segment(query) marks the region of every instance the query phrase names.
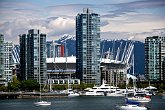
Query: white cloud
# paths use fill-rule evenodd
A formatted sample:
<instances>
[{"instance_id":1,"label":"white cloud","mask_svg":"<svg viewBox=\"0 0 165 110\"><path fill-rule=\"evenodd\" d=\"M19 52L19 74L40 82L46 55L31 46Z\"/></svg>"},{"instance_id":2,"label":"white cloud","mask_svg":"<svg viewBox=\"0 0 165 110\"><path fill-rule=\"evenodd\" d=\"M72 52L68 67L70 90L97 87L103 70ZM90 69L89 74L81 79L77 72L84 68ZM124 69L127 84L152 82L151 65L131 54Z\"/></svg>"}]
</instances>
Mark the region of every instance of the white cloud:
<instances>
[{"instance_id":1,"label":"white cloud","mask_svg":"<svg viewBox=\"0 0 165 110\"><path fill-rule=\"evenodd\" d=\"M131 38L132 35L136 37L133 38L136 40L144 41L145 38L149 36L159 35L163 35L158 32L158 30L153 31L153 29L160 29L164 28L165 24L164 18L161 16L156 15L149 13L127 13L129 14L124 14L114 18L103 18L102 21L107 23L101 27L101 32L104 33L102 36L108 38L107 33L109 33L110 39L113 38L123 39L127 38L127 39ZM119 35L114 35L117 34ZM116 37L111 37L114 36ZM164 31L163 32L164 34ZM103 36L104 35L106 36Z\"/></svg>"},{"instance_id":2,"label":"white cloud","mask_svg":"<svg viewBox=\"0 0 165 110\"><path fill-rule=\"evenodd\" d=\"M45 20L26 18L28 19L20 19L22 18L12 20L12 21L1 24L0 31L3 32L3 33L7 39L7 40L11 40L12 38L13 42L18 43L18 41L14 41L15 40L14 38L20 34L26 34L29 29L38 29L42 32L40 33L46 33L47 35L47 39L54 38L52 39L57 39L54 37L58 37L64 34L65 33L74 34L75 22L75 20L74 19L66 18L62 18L60 17L56 19L48 19L50 20L44 19Z\"/></svg>"},{"instance_id":3,"label":"white cloud","mask_svg":"<svg viewBox=\"0 0 165 110\"><path fill-rule=\"evenodd\" d=\"M25 3L21 2L19 3L9 2L5 2L0 4L0 19L1 17L0 26L0 32L4 34L6 39L18 43L18 35L21 34L27 33L28 29L34 28L41 30L41 32L47 34L47 39L50 40L56 39L60 37L64 34L75 34L75 17L78 13L82 13L84 8L91 8L95 12L101 15L101 38L118 39L128 39L134 37L133 39L144 41L145 37L155 35L160 35L159 30L152 30L155 29L160 29L165 28L165 24L164 15L159 13L154 12L155 7L158 8L159 6L163 7L161 3L165 3L160 0L158 4L155 0L151 0L152 2L142 0L138 2L131 2L120 0L121 3L111 4L115 2L106 2L103 4L93 4L95 3L87 4L73 4L57 5L49 4L49 6L42 7L35 4ZM143 9L148 8L147 12L143 12L142 8ZM165 33L163 29L160 33ZM14 38L17 37L17 39ZM117 0L112 0L115 1ZM163 35L165 34L160 34Z\"/></svg>"}]
</instances>

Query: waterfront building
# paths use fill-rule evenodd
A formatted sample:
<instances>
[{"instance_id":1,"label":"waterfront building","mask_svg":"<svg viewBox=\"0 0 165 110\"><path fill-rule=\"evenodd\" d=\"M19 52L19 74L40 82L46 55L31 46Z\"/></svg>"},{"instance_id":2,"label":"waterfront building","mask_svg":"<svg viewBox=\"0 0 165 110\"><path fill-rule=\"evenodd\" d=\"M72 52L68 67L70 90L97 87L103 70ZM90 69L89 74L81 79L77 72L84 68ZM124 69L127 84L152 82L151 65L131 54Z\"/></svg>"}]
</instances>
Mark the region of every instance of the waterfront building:
<instances>
[{"instance_id":1,"label":"waterfront building","mask_svg":"<svg viewBox=\"0 0 165 110\"><path fill-rule=\"evenodd\" d=\"M51 58L60 57L64 57L65 56L64 51L65 53L64 48L65 50L64 45L58 44L52 41L47 41L47 45L46 43L47 49L47 58Z\"/></svg>"},{"instance_id":2,"label":"waterfront building","mask_svg":"<svg viewBox=\"0 0 165 110\"><path fill-rule=\"evenodd\" d=\"M12 79L13 73L12 75L13 63L14 63L13 60L12 56L13 44L12 42L4 42L4 72L3 77L6 78L7 82L11 82L12 80Z\"/></svg>"},{"instance_id":3,"label":"waterfront building","mask_svg":"<svg viewBox=\"0 0 165 110\"><path fill-rule=\"evenodd\" d=\"M154 36L152 37L147 37L145 40L145 74L148 80L151 81L161 81L165 80L164 75L165 74L163 69L164 67L163 68L164 64L163 66L164 63L163 63L165 56L165 37Z\"/></svg>"},{"instance_id":4,"label":"waterfront building","mask_svg":"<svg viewBox=\"0 0 165 110\"><path fill-rule=\"evenodd\" d=\"M74 82L75 83L79 82L79 79L76 78L76 57L74 56L71 56L67 57L61 57L51 58L47 58L47 72L49 80L53 81L52 82L52 84L67 84L65 83L68 78ZM125 83L126 79L126 64L111 62L113 61L106 58L102 58L102 61L100 63L101 79L107 80L106 81L107 84L116 85L117 83L117 85Z\"/></svg>"},{"instance_id":5,"label":"waterfront building","mask_svg":"<svg viewBox=\"0 0 165 110\"><path fill-rule=\"evenodd\" d=\"M103 63L102 61L101 66L101 79L103 79L107 82L106 83L111 85L116 86L120 84L124 84L126 80L127 75L126 68L126 64L122 64L108 63Z\"/></svg>"},{"instance_id":6,"label":"waterfront building","mask_svg":"<svg viewBox=\"0 0 165 110\"><path fill-rule=\"evenodd\" d=\"M85 83L94 84L100 84L101 79L100 68L100 15L92 12L92 11L88 9L84 9L83 11L85 11L82 13L77 15L76 18L76 59L76 69L77 77L82 81Z\"/></svg>"},{"instance_id":7,"label":"waterfront building","mask_svg":"<svg viewBox=\"0 0 165 110\"><path fill-rule=\"evenodd\" d=\"M41 78L41 83L45 83L46 79L46 34L43 34L39 32L41 31L34 29L32 29L28 31L28 34L24 34L19 36L20 38L20 75L19 75L21 80L34 79L36 79L39 83L39 78L40 80ZM39 77L40 75L40 78Z\"/></svg>"}]
</instances>

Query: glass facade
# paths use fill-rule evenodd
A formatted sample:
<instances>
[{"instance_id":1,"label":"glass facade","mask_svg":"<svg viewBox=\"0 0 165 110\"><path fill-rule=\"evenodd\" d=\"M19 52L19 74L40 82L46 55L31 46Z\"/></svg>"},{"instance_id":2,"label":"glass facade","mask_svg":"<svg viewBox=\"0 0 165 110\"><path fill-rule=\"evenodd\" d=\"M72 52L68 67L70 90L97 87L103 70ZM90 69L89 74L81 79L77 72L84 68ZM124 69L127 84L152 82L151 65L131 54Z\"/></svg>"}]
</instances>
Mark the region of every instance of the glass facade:
<instances>
[{"instance_id":1,"label":"glass facade","mask_svg":"<svg viewBox=\"0 0 165 110\"><path fill-rule=\"evenodd\" d=\"M91 13L88 8L82 14L78 14L76 17L76 59L76 71L77 75L80 79L82 81L85 83L94 84L100 84L100 76L101 78L100 71L100 16L99 14Z\"/></svg>"},{"instance_id":2,"label":"glass facade","mask_svg":"<svg viewBox=\"0 0 165 110\"><path fill-rule=\"evenodd\" d=\"M4 58L4 45L3 47L4 41L4 37L1 33L0 35L0 77L2 77L4 70L4 60L3 62Z\"/></svg>"},{"instance_id":3,"label":"glass facade","mask_svg":"<svg viewBox=\"0 0 165 110\"><path fill-rule=\"evenodd\" d=\"M36 79L39 83L39 78L40 80L41 78L41 83L45 83L46 77L46 35L44 34L40 34L39 30L31 29L33 30L29 30L27 36L26 34L20 35L20 63L21 73L20 78L21 80L32 79ZM40 75L40 78L39 77Z\"/></svg>"},{"instance_id":4,"label":"glass facade","mask_svg":"<svg viewBox=\"0 0 165 110\"><path fill-rule=\"evenodd\" d=\"M163 75L164 77L163 68L163 63L165 55L165 39L164 37L154 36L152 37L147 37L145 40L145 74L148 80L153 81L159 81L164 80Z\"/></svg>"}]
</instances>

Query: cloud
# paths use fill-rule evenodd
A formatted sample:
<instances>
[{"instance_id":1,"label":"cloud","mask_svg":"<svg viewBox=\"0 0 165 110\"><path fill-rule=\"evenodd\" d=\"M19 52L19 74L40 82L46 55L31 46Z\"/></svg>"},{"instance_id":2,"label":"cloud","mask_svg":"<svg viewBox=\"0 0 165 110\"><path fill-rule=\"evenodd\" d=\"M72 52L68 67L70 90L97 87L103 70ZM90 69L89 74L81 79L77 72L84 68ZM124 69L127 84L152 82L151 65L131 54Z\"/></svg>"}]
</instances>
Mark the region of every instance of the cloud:
<instances>
[{"instance_id":1,"label":"cloud","mask_svg":"<svg viewBox=\"0 0 165 110\"><path fill-rule=\"evenodd\" d=\"M141 8L139 9L148 8L157 8L164 7L165 5L165 1L163 0L141 0L139 1L129 2L116 4L117 7L120 7L120 9L125 9L123 8L132 9L137 9Z\"/></svg>"},{"instance_id":2,"label":"cloud","mask_svg":"<svg viewBox=\"0 0 165 110\"><path fill-rule=\"evenodd\" d=\"M41 30L41 32L47 34L47 39L50 40L56 39L60 37L64 34L75 34L75 17L78 13L82 13L84 8L88 8L92 9L94 13L99 13L101 16L101 37L104 38L124 39L128 39L132 36L136 35L133 39L144 41L145 37L154 35L164 33L165 23L164 16L165 18L164 12L158 12L161 8L165 8L165 0L133 0L135 1L128 0L124 1L122 0L115 2L117 0L113 0L114 2L105 1L94 4L94 2L88 2L85 4L80 4L77 1L76 4L54 5L52 4L41 6L37 4L28 2L0 2L0 32L4 34L7 40L12 40L18 44L18 35L21 34L27 33L28 29L35 28ZM14 38L17 37L17 40ZM163 35L165 34L160 34Z\"/></svg>"},{"instance_id":3,"label":"cloud","mask_svg":"<svg viewBox=\"0 0 165 110\"><path fill-rule=\"evenodd\" d=\"M92 9L100 7L99 5L89 4L65 4L67 5L62 5L50 6L46 7L46 11L47 9L49 14L63 17L66 16L70 17L74 17L79 13L83 12L83 8L91 8Z\"/></svg>"},{"instance_id":4,"label":"cloud","mask_svg":"<svg viewBox=\"0 0 165 110\"><path fill-rule=\"evenodd\" d=\"M165 28L161 28L159 29L153 29L149 32L121 32L115 31L117 32L113 31L103 32L101 34L101 38L104 39L112 39L110 40L117 39L123 39L127 40L125 39L131 40L129 39L134 40L136 40L144 42L146 37L156 36L160 36L165 37Z\"/></svg>"},{"instance_id":5,"label":"cloud","mask_svg":"<svg viewBox=\"0 0 165 110\"><path fill-rule=\"evenodd\" d=\"M66 18L62 18L60 17L54 20L51 20L48 24L48 26L47 24L48 29L52 30L48 33L48 35L53 36L61 36L65 33L72 34L74 34L75 22L75 20L74 19Z\"/></svg>"},{"instance_id":6,"label":"cloud","mask_svg":"<svg viewBox=\"0 0 165 110\"><path fill-rule=\"evenodd\" d=\"M106 4L110 6L114 5L112 6L116 7L113 9L109 8L111 9L107 9L111 11L107 11L109 12L105 14L100 17L107 18L115 18L122 17L129 14L139 14L139 16L141 16L143 12L145 14L151 13L154 14L157 16L158 15L159 17L160 13L159 15L160 12L156 12L156 14L155 14L153 10L155 9L160 11L160 8L165 8L165 1L163 0L141 0L139 1L127 2L115 4ZM148 11L148 13L146 10L145 9L149 10ZM164 17L165 16L161 17L164 18ZM146 11L146 13L144 12Z\"/></svg>"},{"instance_id":7,"label":"cloud","mask_svg":"<svg viewBox=\"0 0 165 110\"><path fill-rule=\"evenodd\" d=\"M58 18L50 19L51 18L45 19L29 19L31 18L23 19L15 19L9 22L4 22L6 23L1 24L0 28L0 32L4 32L1 34L4 34L8 39L6 40L16 40L13 38L18 37L19 34L22 34L27 33L27 30L32 29L38 29L42 32L40 33L45 33L47 34L47 38L49 39L54 38L52 39L57 39L56 37L62 36L64 33L73 34L74 34L75 23L74 19L66 18L56 17ZM15 42L18 43L18 42L19 41Z\"/></svg>"}]
</instances>

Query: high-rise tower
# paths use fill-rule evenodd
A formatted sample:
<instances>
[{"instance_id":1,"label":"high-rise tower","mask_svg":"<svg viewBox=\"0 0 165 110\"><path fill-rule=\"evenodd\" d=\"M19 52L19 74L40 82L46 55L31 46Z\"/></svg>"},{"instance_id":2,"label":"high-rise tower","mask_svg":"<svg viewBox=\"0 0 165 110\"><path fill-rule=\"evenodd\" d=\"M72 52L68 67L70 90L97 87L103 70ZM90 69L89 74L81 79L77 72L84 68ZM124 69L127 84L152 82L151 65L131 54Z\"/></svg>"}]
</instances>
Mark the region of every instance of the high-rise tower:
<instances>
[{"instance_id":1,"label":"high-rise tower","mask_svg":"<svg viewBox=\"0 0 165 110\"><path fill-rule=\"evenodd\" d=\"M100 84L100 15L92 12L92 11L88 9L84 9L83 12L83 13L77 15L76 18L76 59L76 71L77 75L80 79L82 81L85 83L94 84Z\"/></svg>"},{"instance_id":2,"label":"high-rise tower","mask_svg":"<svg viewBox=\"0 0 165 110\"><path fill-rule=\"evenodd\" d=\"M13 43L11 42L4 42L4 72L3 77L6 78L7 82L11 82L12 80L12 75L13 77L12 71L14 62L13 61L12 55Z\"/></svg>"},{"instance_id":3,"label":"high-rise tower","mask_svg":"<svg viewBox=\"0 0 165 110\"><path fill-rule=\"evenodd\" d=\"M42 34L38 31L40 30L31 29L30 31L29 29L27 36L26 34L20 35L20 75L19 75L21 80L34 79L36 79L39 83L39 75L41 78L41 83L44 83L46 78L46 34Z\"/></svg>"},{"instance_id":4,"label":"high-rise tower","mask_svg":"<svg viewBox=\"0 0 165 110\"><path fill-rule=\"evenodd\" d=\"M154 36L152 37L147 37L145 40L145 74L148 80L153 81L160 81L165 80L164 73L165 75L164 71L165 69L163 69L165 65L164 66L165 56L165 37Z\"/></svg>"}]
</instances>

